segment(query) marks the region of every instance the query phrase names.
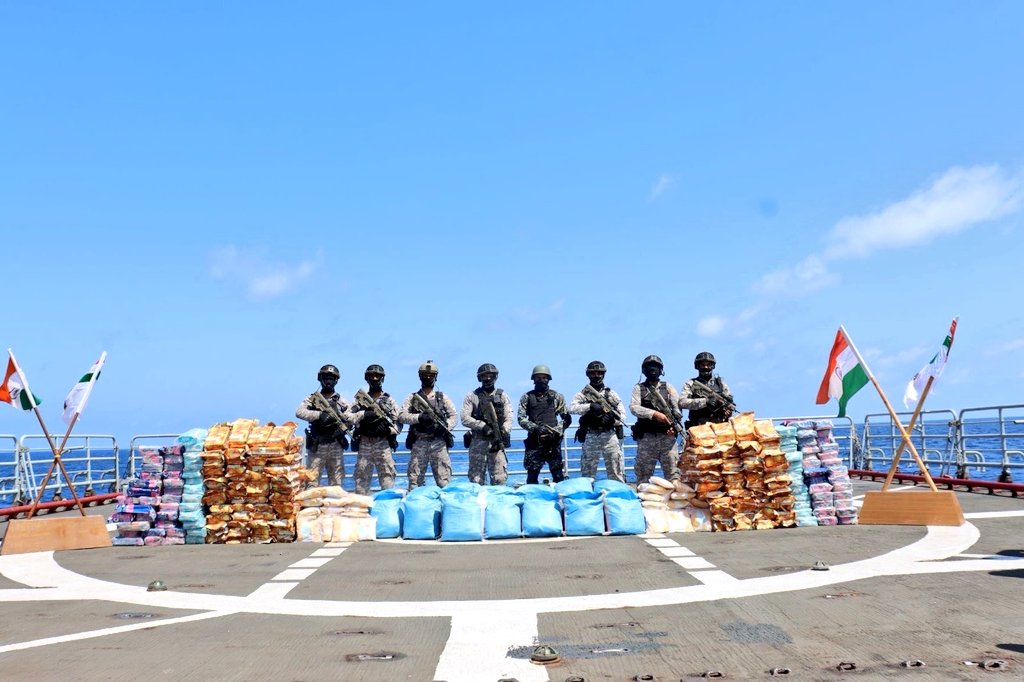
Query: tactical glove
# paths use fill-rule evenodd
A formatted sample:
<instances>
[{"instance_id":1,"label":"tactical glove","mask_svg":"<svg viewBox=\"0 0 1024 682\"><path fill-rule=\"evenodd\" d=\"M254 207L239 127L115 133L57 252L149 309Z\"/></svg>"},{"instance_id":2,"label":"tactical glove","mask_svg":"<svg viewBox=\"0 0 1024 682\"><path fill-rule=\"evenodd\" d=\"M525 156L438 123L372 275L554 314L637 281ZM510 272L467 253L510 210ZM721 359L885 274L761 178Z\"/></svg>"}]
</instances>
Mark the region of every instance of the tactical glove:
<instances>
[{"instance_id":1,"label":"tactical glove","mask_svg":"<svg viewBox=\"0 0 1024 682\"><path fill-rule=\"evenodd\" d=\"M494 435L494 431L490 425L485 425L481 430L482 436L486 438L492 438Z\"/></svg>"},{"instance_id":2,"label":"tactical glove","mask_svg":"<svg viewBox=\"0 0 1024 682\"><path fill-rule=\"evenodd\" d=\"M601 415L600 422L603 427L609 428L615 425L616 421L614 415L607 413Z\"/></svg>"},{"instance_id":3,"label":"tactical glove","mask_svg":"<svg viewBox=\"0 0 1024 682\"><path fill-rule=\"evenodd\" d=\"M595 416L600 416L605 412L603 407L600 403L594 402L590 404L590 408L589 413Z\"/></svg>"},{"instance_id":4,"label":"tactical glove","mask_svg":"<svg viewBox=\"0 0 1024 682\"><path fill-rule=\"evenodd\" d=\"M318 419L318 421L324 424L328 424L331 420L331 414L325 410L320 412Z\"/></svg>"},{"instance_id":5,"label":"tactical glove","mask_svg":"<svg viewBox=\"0 0 1024 682\"><path fill-rule=\"evenodd\" d=\"M419 424L424 425L428 425L433 422L429 414L425 412L421 412L417 419Z\"/></svg>"}]
</instances>

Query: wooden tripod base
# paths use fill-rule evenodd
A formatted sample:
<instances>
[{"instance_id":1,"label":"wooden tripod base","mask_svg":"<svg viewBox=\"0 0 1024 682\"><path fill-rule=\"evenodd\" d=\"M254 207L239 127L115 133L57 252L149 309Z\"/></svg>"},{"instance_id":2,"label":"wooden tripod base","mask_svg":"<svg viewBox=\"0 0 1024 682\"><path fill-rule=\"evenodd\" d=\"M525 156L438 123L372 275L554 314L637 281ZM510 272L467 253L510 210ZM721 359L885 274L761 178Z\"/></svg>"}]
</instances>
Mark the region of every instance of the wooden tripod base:
<instances>
[{"instance_id":1,"label":"wooden tripod base","mask_svg":"<svg viewBox=\"0 0 1024 682\"><path fill-rule=\"evenodd\" d=\"M13 519L9 521L7 531L0 549L0 555L71 549L110 547L112 543L103 517L98 515L43 519Z\"/></svg>"},{"instance_id":2,"label":"wooden tripod base","mask_svg":"<svg viewBox=\"0 0 1024 682\"><path fill-rule=\"evenodd\" d=\"M965 521L963 514L955 493L951 491L925 491L889 492L874 491L866 493L858 519L859 525L923 525L956 526L962 525Z\"/></svg>"}]
</instances>

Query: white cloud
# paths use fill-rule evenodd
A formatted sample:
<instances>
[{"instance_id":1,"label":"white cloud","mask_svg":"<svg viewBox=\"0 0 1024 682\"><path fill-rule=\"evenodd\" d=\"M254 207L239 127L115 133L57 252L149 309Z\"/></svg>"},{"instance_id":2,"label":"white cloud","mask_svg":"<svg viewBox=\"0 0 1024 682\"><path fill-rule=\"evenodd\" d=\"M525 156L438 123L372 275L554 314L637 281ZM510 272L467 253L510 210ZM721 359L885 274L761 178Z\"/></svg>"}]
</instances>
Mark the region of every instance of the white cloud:
<instances>
[{"instance_id":1,"label":"white cloud","mask_svg":"<svg viewBox=\"0 0 1024 682\"><path fill-rule=\"evenodd\" d=\"M1007 175L997 165L949 169L931 185L874 213L843 218L836 223L829 233L823 253L807 255L798 265L769 272L754 283L753 291L767 295L808 293L838 283L839 277L832 263L846 259L867 256L879 250L905 248L925 244L940 236L966 231L1016 212L1024 202L1024 177Z\"/></svg>"},{"instance_id":2,"label":"white cloud","mask_svg":"<svg viewBox=\"0 0 1024 682\"><path fill-rule=\"evenodd\" d=\"M727 320L724 316L716 315L712 315L703 318L697 322L697 335L704 337L715 337L721 334L725 328Z\"/></svg>"},{"instance_id":3,"label":"white cloud","mask_svg":"<svg viewBox=\"0 0 1024 682\"><path fill-rule=\"evenodd\" d=\"M676 182L676 178L672 174L666 173L661 173L649 193L648 200L651 201L655 200L674 186Z\"/></svg>"},{"instance_id":4,"label":"white cloud","mask_svg":"<svg viewBox=\"0 0 1024 682\"><path fill-rule=\"evenodd\" d=\"M302 282L310 278L321 266L323 259L322 253L318 253L314 259L307 259L295 264L276 262L255 251L241 249L233 244L218 249L213 255L210 273L212 278L241 283L251 297L258 299L274 298L293 290Z\"/></svg>"}]
</instances>

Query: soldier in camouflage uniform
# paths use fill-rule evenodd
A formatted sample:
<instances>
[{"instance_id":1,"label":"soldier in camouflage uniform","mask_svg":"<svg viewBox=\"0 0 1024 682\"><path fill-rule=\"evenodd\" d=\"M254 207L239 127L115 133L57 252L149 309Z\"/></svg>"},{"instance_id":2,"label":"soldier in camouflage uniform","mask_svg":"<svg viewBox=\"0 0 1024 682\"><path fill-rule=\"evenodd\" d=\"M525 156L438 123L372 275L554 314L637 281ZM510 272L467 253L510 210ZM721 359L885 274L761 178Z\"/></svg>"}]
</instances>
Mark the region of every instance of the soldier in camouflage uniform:
<instances>
[{"instance_id":1,"label":"soldier in camouflage uniform","mask_svg":"<svg viewBox=\"0 0 1024 682\"><path fill-rule=\"evenodd\" d=\"M490 485L504 485L507 479L507 461L505 450L508 446L513 420L513 407L510 400L503 390L494 388L499 371L493 364L485 363L478 368L477 377L482 386L465 396L461 413L462 424L472 431L469 449L469 466L468 477L470 481L483 485L485 481L485 471L489 473Z\"/></svg>"},{"instance_id":2,"label":"soldier in camouflage uniform","mask_svg":"<svg viewBox=\"0 0 1024 682\"><path fill-rule=\"evenodd\" d=\"M429 359L419 367L418 374L422 389L406 397L398 416L400 423L411 425L406 445L410 452L407 474L409 490L424 485L427 466L431 468L436 485L443 487L450 481L452 469L448 450L455 444L451 434L457 423L456 405L446 396L435 388L439 367Z\"/></svg>"},{"instance_id":3,"label":"soldier in camouflage uniform","mask_svg":"<svg viewBox=\"0 0 1024 682\"><path fill-rule=\"evenodd\" d=\"M655 470L655 466L660 463L664 479L673 481L679 478L677 466L678 454L676 444L678 434L672 424L672 420L656 408L657 404L652 396L652 392L657 392L675 420L679 421L677 410L678 395L674 387L660 379L664 372L663 363L657 355L651 355L644 359L641 369L646 379L634 386L631 397L630 410L638 418L633 428L633 435L637 443L634 471L637 484L647 483Z\"/></svg>"},{"instance_id":4,"label":"soldier in camouflage uniform","mask_svg":"<svg viewBox=\"0 0 1024 682\"><path fill-rule=\"evenodd\" d=\"M354 473L356 494L368 495L374 467L376 467L378 480L382 489L391 489L394 485L396 474L393 452L397 445L397 436L402 427L397 423L398 408L392 397L382 389L385 373L383 367L377 364L368 365L364 375L369 391L357 393L351 409L355 426L353 438L353 448L358 453ZM380 409L381 415L371 406L373 402Z\"/></svg>"},{"instance_id":5,"label":"soldier in camouflage uniform","mask_svg":"<svg viewBox=\"0 0 1024 682\"><path fill-rule=\"evenodd\" d=\"M348 405L334 389L341 374L335 365L327 364L318 371L317 378L321 385L318 398L316 392L302 401L296 411L296 418L311 422L306 431L306 444L308 456L307 467L315 472L316 478L312 485L319 485L325 464L327 469L328 485L341 486L344 478L343 453L348 446L346 434L352 424ZM320 409L327 406L331 409Z\"/></svg>"},{"instance_id":6,"label":"soldier in camouflage uniform","mask_svg":"<svg viewBox=\"0 0 1024 682\"><path fill-rule=\"evenodd\" d=\"M518 410L518 424L529 433L524 441L525 451L523 464L527 472L527 484L535 484L539 482L539 473L546 462L553 481L557 483L565 478L561 445L564 431L571 423L564 397L561 393L548 389L551 376L549 368L544 365L537 365L533 370L531 378L534 382L536 388L521 397Z\"/></svg>"},{"instance_id":7,"label":"soldier in camouflage uniform","mask_svg":"<svg viewBox=\"0 0 1024 682\"><path fill-rule=\"evenodd\" d=\"M721 377L713 374L716 364L715 357L709 352L701 352L695 357L694 366L698 371L698 376L686 381L682 389L678 403L679 409L688 409L688 416L685 424L686 428L711 422L717 423L727 421L732 415L731 406L735 403L729 388ZM693 385L699 382L719 395L707 395Z\"/></svg>"},{"instance_id":8,"label":"soldier in camouflage uniform","mask_svg":"<svg viewBox=\"0 0 1024 682\"><path fill-rule=\"evenodd\" d=\"M607 369L602 361L593 361L587 365L586 372L591 388L603 397L612 408L612 412L605 410L600 403L588 397L586 387L574 396L569 408L571 414L581 415L575 440L582 441L581 476L595 479L599 461L603 455L607 479L624 482L624 457L622 445L624 435L622 429L626 417L625 408L617 393L603 384Z\"/></svg>"}]
</instances>

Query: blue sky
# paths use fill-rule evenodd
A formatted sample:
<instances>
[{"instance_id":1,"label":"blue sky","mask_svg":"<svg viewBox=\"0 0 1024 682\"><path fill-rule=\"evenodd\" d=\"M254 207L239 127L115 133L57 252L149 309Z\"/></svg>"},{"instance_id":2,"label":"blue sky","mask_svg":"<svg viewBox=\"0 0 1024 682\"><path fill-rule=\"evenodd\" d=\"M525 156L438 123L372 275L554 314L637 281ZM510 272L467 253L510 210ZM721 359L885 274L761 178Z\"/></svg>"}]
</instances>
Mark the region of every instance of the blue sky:
<instances>
[{"instance_id":1,"label":"blue sky","mask_svg":"<svg viewBox=\"0 0 1024 682\"><path fill-rule=\"evenodd\" d=\"M845 325L895 403L911 375L934 354L955 314L961 319L948 368L928 403L935 409L1023 402L1024 366L1024 90L1024 5L1008 2L711 4L683 3L430 4L240 3L151 5L66 3L0 5L0 82L6 101L0 112L0 228L9 275L0 345L14 349L54 430L64 395L103 349L110 358L76 433L170 433L244 416L279 422L289 419L325 361L341 366L343 393L352 394L370 362L387 368L386 388L400 396L417 387L416 367L429 357L441 365L439 387L460 401L483 361L498 364L499 384L515 395L527 389L533 364L550 364L558 391L578 391L588 360L606 361L609 385L627 394L649 352L663 356L669 382L681 386L698 351L712 350L741 407L765 416L835 413L813 403L837 326ZM29 414L0 409L0 434L38 432ZM853 416L882 411L881 401L866 389L849 406Z\"/></svg>"}]
</instances>

